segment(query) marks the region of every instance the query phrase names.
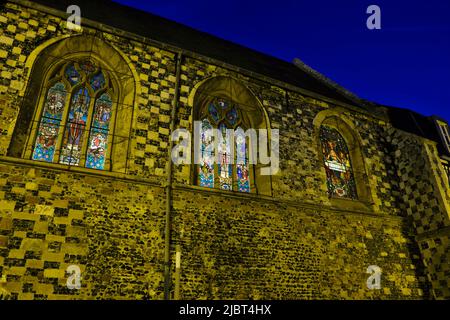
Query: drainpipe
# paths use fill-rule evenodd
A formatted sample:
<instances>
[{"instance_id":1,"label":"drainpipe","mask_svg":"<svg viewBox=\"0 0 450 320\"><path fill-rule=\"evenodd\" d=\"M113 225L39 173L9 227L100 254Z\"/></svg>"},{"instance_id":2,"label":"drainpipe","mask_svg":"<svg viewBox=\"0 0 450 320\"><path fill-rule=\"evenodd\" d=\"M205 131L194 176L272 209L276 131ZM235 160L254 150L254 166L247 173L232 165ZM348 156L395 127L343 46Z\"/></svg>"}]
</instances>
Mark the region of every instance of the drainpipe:
<instances>
[{"instance_id":1,"label":"drainpipe","mask_svg":"<svg viewBox=\"0 0 450 320\"><path fill-rule=\"evenodd\" d=\"M173 147L173 143L171 137L169 137L169 142L167 166L167 174L166 197L165 233L165 243L164 266L164 300L170 300L170 284L171 280L170 267L170 241L171 219L172 197L172 163L171 154ZM175 126L175 120L179 97L181 71L182 53L178 52L176 55L176 77L174 98L172 102L172 107L170 127L170 134L173 133Z\"/></svg>"}]
</instances>

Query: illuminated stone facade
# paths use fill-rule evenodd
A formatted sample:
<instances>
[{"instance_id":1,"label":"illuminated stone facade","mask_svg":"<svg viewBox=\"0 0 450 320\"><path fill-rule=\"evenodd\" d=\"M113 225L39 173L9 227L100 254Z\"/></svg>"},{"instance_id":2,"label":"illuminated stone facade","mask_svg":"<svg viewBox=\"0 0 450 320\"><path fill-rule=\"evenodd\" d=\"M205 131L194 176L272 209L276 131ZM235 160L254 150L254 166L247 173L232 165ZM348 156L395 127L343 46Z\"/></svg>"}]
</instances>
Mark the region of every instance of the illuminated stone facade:
<instances>
[{"instance_id":1,"label":"illuminated stone facade","mask_svg":"<svg viewBox=\"0 0 450 320\"><path fill-rule=\"evenodd\" d=\"M13 299L163 299L165 290L173 299L450 299L449 254L449 186L435 142L395 128L390 121L385 107L374 105L367 107L345 102L203 55L134 34L88 20L84 21L82 32L67 29L65 12L38 4L20 0L7 2L0 12L0 295ZM192 130L200 95L227 94L223 84L230 83L230 99L254 107L252 117L261 116L270 129L280 129L280 172L270 177L255 176L251 194L196 186L194 166L169 163L171 126ZM109 156L109 171L31 160L31 154L36 138L35 125L39 120L47 71L62 61L78 61L89 56L112 73L117 82L118 99L115 111L116 118ZM335 127L347 142L355 176L358 199L338 199L328 195L319 134L321 124ZM382 268L381 289L368 290L366 269L373 264ZM79 266L82 273L80 290L67 289L67 268L70 264ZM169 285L165 281L166 251L170 262ZM170 241L170 247L165 246L166 235ZM180 268L176 268L178 251Z\"/></svg>"}]
</instances>

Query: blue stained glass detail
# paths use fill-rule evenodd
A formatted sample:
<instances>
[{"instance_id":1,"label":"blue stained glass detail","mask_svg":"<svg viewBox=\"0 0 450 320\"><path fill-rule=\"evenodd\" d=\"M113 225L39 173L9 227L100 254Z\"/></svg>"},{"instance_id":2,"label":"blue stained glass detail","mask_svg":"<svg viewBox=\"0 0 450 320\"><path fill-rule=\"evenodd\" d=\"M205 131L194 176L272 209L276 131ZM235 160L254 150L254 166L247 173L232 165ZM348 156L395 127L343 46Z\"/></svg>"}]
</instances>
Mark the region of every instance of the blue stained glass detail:
<instances>
[{"instance_id":1,"label":"blue stained glass detail","mask_svg":"<svg viewBox=\"0 0 450 320\"><path fill-rule=\"evenodd\" d=\"M237 173L238 185L238 189L240 192L244 192L249 193L250 191L249 175L248 166L244 164L237 164L237 169L236 167Z\"/></svg>"},{"instance_id":2,"label":"blue stained glass detail","mask_svg":"<svg viewBox=\"0 0 450 320\"><path fill-rule=\"evenodd\" d=\"M107 146L108 132L111 116L112 104L111 97L107 94L103 94L96 102L93 117L93 127L90 134L86 165L89 168L103 170L105 165Z\"/></svg>"},{"instance_id":3,"label":"blue stained glass detail","mask_svg":"<svg viewBox=\"0 0 450 320\"><path fill-rule=\"evenodd\" d=\"M96 68L96 67L90 60L86 60L80 63L80 68L88 75L89 75L95 72Z\"/></svg>"},{"instance_id":4,"label":"blue stained glass detail","mask_svg":"<svg viewBox=\"0 0 450 320\"><path fill-rule=\"evenodd\" d=\"M81 77L79 73L75 68L74 64L70 64L66 69L65 71L66 77L70 83L72 85L73 85L77 84L80 80Z\"/></svg>"},{"instance_id":5,"label":"blue stained glass detail","mask_svg":"<svg viewBox=\"0 0 450 320\"><path fill-rule=\"evenodd\" d=\"M89 103L90 103L90 97L87 88L80 88L77 93L73 96L70 108L68 121L73 122L85 124L87 120Z\"/></svg>"},{"instance_id":6,"label":"blue stained glass detail","mask_svg":"<svg viewBox=\"0 0 450 320\"><path fill-rule=\"evenodd\" d=\"M226 117L228 122L233 126L237 125L238 115L236 108L233 107L227 114Z\"/></svg>"},{"instance_id":7,"label":"blue stained glass detail","mask_svg":"<svg viewBox=\"0 0 450 320\"><path fill-rule=\"evenodd\" d=\"M217 104L223 109L227 109L229 105L229 104L226 100L220 99L218 99Z\"/></svg>"},{"instance_id":8,"label":"blue stained glass detail","mask_svg":"<svg viewBox=\"0 0 450 320\"><path fill-rule=\"evenodd\" d=\"M105 86L106 82L105 78L102 72L100 72L93 77L92 78L90 82L91 88L95 91L97 91Z\"/></svg>"},{"instance_id":9,"label":"blue stained glass detail","mask_svg":"<svg viewBox=\"0 0 450 320\"><path fill-rule=\"evenodd\" d=\"M52 162L54 157L55 150L57 137L59 132L59 120L56 124L54 119L52 122L52 120L44 118L41 122L38 130L38 134L32 158L34 160Z\"/></svg>"},{"instance_id":10,"label":"blue stained glass detail","mask_svg":"<svg viewBox=\"0 0 450 320\"><path fill-rule=\"evenodd\" d=\"M219 124L219 129L221 132L223 138L219 147L219 164L218 166L219 170L218 175L219 173L219 178L220 188L224 190L232 190L232 178L231 149L231 145L227 139L226 132L227 126L223 123Z\"/></svg>"},{"instance_id":11,"label":"blue stained glass detail","mask_svg":"<svg viewBox=\"0 0 450 320\"><path fill-rule=\"evenodd\" d=\"M198 167L199 185L214 188L214 181L217 181L217 188L230 191L236 190L249 193L251 188L250 183L250 174L249 151L246 147L246 142L245 133L239 126L237 130L240 130L241 136L234 136L239 139L234 142L226 133L227 129L233 129L240 124L238 107L223 98L218 98L207 105L208 117L211 121L212 125L206 120L202 121L209 128L216 127L222 134L222 139L213 142L213 151L216 147L218 153L214 157L210 154L203 151L210 142L205 142L204 134L202 130L202 153L211 156L211 160L203 161ZM236 154L232 153L233 142L235 145ZM215 164L217 168L215 173Z\"/></svg>"},{"instance_id":12,"label":"blue stained glass detail","mask_svg":"<svg viewBox=\"0 0 450 320\"><path fill-rule=\"evenodd\" d=\"M210 103L208 109L209 113L214 121L217 122L220 118L220 116L218 111L213 103Z\"/></svg>"},{"instance_id":13,"label":"blue stained glass detail","mask_svg":"<svg viewBox=\"0 0 450 320\"><path fill-rule=\"evenodd\" d=\"M93 116L93 127L99 128L107 130L109 129L109 124L111 119L112 105L112 101L111 97L107 94L103 94L96 102L95 104L95 108Z\"/></svg>"},{"instance_id":14,"label":"blue stained glass detail","mask_svg":"<svg viewBox=\"0 0 450 320\"><path fill-rule=\"evenodd\" d=\"M212 127L208 120L202 120L201 141L201 162L198 167L199 185L205 187L214 188L214 154L213 152L214 148L213 141L212 137L208 134L208 130L212 129Z\"/></svg>"},{"instance_id":15,"label":"blue stained glass detail","mask_svg":"<svg viewBox=\"0 0 450 320\"><path fill-rule=\"evenodd\" d=\"M89 93L91 89L95 92L105 88L108 84L104 73L89 58L80 62L72 63L67 65L60 71L71 87L78 85L70 100L67 121L62 129L61 126L68 93L63 82L59 82L49 89L42 111L42 117L38 127L36 141L32 156L33 160L53 162L56 152L56 143L58 139L58 135L62 135L62 143L59 152L59 163L79 166L84 152L86 156L86 168L104 169L105 165L113 102L111 96L107 93L102 94L95 102L93 109L91 127L87 127L88 117L91 99Z\"/></svg>"},{"instance_id":16,"label":"blue stained glass detail","mask_svg":"<svg viewBox=\"0 0 450 320\"><path fill-rule=\"evenodd\" d=\"M79 165L82 150L81 149L85 134L86 128L85 129L88 114L88 110L90 101L90 97L86 88L80 88L77 93L73 95L70 108L68 121L62 145L60 163L71 165Z\"/></svg>"},{"instance_id":17,"label":"blue stained glass detail","mask_svg":"<svg viewBox=\"0 0 450 320\"><path fill-rule=\"evenodd\" d=\"M44 105L43 117L45 117L60 120L62 119L63 109L64 109L67 93L64 84L59 82L49 89L48 92L46 101Z\"/></svg>"},{"instance_id":18,"label":"blue stained glass detail","mask_svg":"<svg viewBox=\"0 0 450 320\"><path fill-rule=\"evenodd\" d=\"M38 132L32 157L33 160L53 162L56 145L56 143L60 128L60 124L67 94L63 83L57 83L48 90L47 96L42 113L42 118L38 128Z\"/></svg>"},{"instance_id":19,"label":"blue stained glass detail","mask_svg":"<svg viewBox=\"0 0 450 320\"><path fill-rule=\"evenodd\" d=\"M249 166L247 153L245 135L243 129L239 128L236 131L236 155L237 153L236 160L237 158L236 166L236 170L238 191L243 192L250 192Z\"/></svg>"},{"instance_id":20,"label":"blue stained glass detail","mask_svg":"<svg viewBox=\"0 0 450 320\"><path fill-rule=\"evenodd\" d=\"M107 148L108 131L95 128L93 128L91 132L88 149L87 155L86 166L88 168L103 170L104 169L106 152Z\"/></svg>"}]
</instances>

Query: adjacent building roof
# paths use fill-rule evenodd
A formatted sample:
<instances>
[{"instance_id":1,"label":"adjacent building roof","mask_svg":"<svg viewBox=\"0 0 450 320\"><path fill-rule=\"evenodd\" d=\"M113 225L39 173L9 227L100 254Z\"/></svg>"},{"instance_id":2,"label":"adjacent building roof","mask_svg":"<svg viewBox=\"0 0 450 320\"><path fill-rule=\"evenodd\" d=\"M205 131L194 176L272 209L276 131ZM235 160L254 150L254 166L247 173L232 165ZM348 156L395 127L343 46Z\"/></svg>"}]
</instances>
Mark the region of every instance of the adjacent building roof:
<instances>
[{"instance_id":1,"label":"adjacent building roof","mask_svg":"<svg viewBox=\"0 0 450 320\"><path fill-rule=\"evenodd\" d=\"M442 139L439 133L437 123L436 125L436 120L440 120L446 123L446 121L435 116L429 117L420 114L411 110L394 107L387 107L388 115L393 126L404 131L418 135L434 141L438 142L438 152L442 155L450 156L447 150L444 146Z\"/></svg>"}]
</instances>

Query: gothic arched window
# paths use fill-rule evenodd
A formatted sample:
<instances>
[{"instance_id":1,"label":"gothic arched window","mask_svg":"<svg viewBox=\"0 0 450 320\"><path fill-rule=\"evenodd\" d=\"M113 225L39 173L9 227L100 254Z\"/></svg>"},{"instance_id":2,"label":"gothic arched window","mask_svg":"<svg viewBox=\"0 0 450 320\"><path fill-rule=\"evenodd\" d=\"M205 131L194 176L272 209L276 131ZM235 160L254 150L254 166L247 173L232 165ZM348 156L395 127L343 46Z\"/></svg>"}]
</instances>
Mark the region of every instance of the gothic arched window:
<instances>
[{"instance_id":1,"label":"gothic arched window","mask_svg":"<svg viewBox=\"0 0 450 320\"><path fill-rule=\"evenodd\" d=\"M200 163L197 167L197 182L199 186L232 191L246 192L247 193L251 192L251 182L253 178L252 168L249 162L249 138L246 137L245 130L249 127L238 105L226 99L218 98L213 98L207 105L200 114L201 128L201 150ZM209 133L212 128L218 129L222 135L222 140L215 141ZM234 130L233 136L230 140L230 136L226 134L227 129ZM215 162L215 150L219 151Z\"/></svg>"},{"instance_id":2,"label":"gothic arched window","mask_svg":"<svg viewBox=\"0 0 450 320\"><path fill-rule=\"evenodd\" d=\"M354 199L357 199L357 190L349 152L347 144L341 134L335 129L328 126L322 125L320 129L320 138L323 156L323 163L325 168L326 174L328 191L331 197Z\"/></svg>"},{"instance_id":3,"label":"gothic arched window","mask_svg":"<svg viewBox=\"0 0 450 320\"><path fill-rule=\"evenodd\" d=\"M41 100L42 107L32 152L32 160L64 164L74 166L83 166L89 168L103 170L107 167L107 159L111 143L113 103L114 89L107 73L91 59L83 59L78 61L65 63L53 72L47 82L44 96Z\"/></svg>"}]
</instances>

